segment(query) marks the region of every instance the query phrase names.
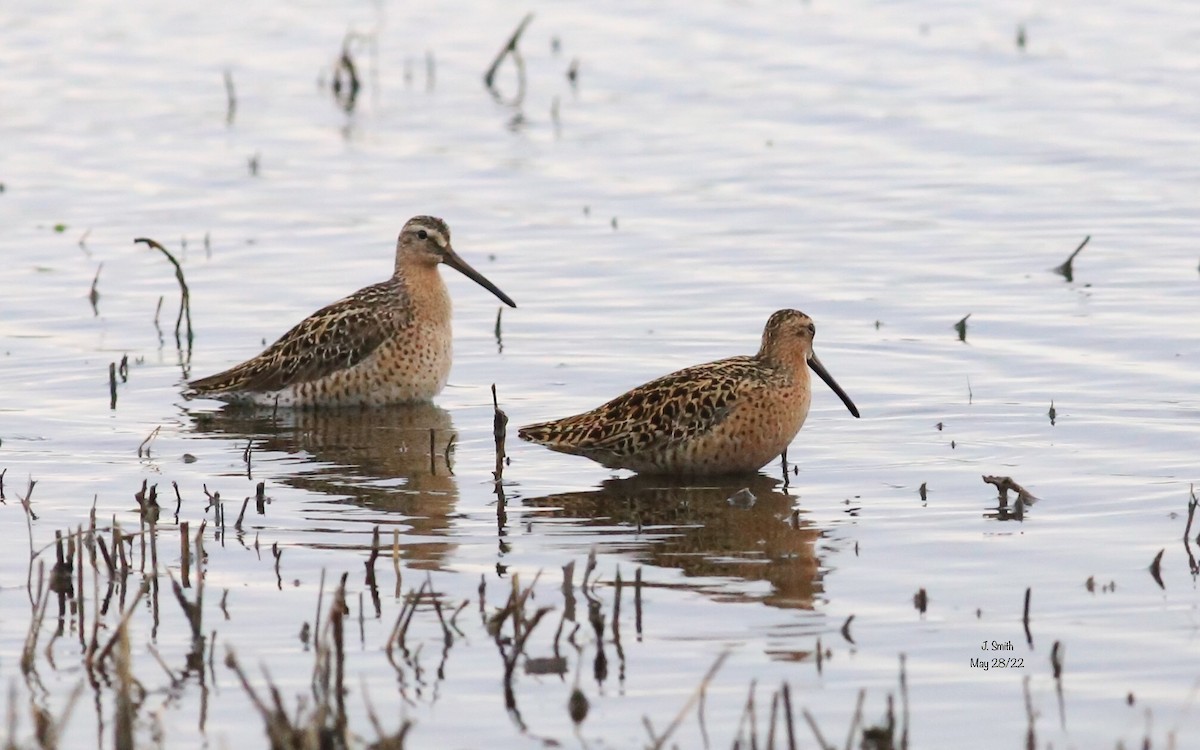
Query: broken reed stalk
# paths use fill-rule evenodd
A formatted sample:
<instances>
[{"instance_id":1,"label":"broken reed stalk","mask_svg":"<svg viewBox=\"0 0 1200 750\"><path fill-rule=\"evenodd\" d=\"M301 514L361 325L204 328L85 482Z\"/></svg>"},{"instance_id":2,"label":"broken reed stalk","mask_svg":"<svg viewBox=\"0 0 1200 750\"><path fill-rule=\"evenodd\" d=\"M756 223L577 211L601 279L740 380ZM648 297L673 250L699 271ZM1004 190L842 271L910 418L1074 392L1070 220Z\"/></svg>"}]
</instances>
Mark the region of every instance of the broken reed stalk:
<instances>
[{"instance_id":1,"label":"broken reed stalk","mask_svg":"<svg viewBox=\"0 0 1200 750\"><path fill-rule=\"evenodd\" d=\"M36 606L36 601L33 593L32 582L32 576L33 562L36 556L34 548L32 528L32 521L38 519L32 510L31 503L32 491L37 481L30 478L25 496L18 498L26 517L30 559L27 568L27 595L31 605Z\"/></svg>"},{"instance_id":2,"label":"broken reed stalk","mask_svg":"<svg viewBox=\"0 0 1200 750\"><path fill-rule=\"evenodd\" d=\"M343 573L338 588L335 592L334 603L329 616L328 625L330 629L334 663L334 679L332 690L336 707L334 722L337 737L343 738L341 744L345 746L347 720L345 708L345 691L344 687L345 665L344 632L344 619L349 610L345 598L345 589L347 574ZM327 703L330 689L326 683L324 691L324 698Z\"/></svg>"},{"instance_id":3,"label":"broken reed stalk","mask_svg":"<svg viewBox=\"0 0 1200 750\"><path fill-rule=\"evenodd\" d=\"M406 638L408 628L420 599L426 589L428 582L426 582L415 592L410 591L406 597L386 645L385 649L390 658L394 646L398 645L403 652L407 653Z\"/></svg>"},{"instance_id":4,"label":"broken reed stalk","mask_svg":"<svg viewBox=\"0 0 1200 750\"><path fill-rule=\"evenodd\" d=\"M44 564L39 560L38 595L34 605L33 612L19 662L22 673L28 675L34 668L36 658L35 651L48 604L51 587L44 582Z\"/></svg>"},{"instance_id":5,"label":"broken reed stalk","mask_svg":"<svg viewBox=\"0 0 1200 750\"><path fill-rule=\"evenodd\" d=\"M1065 648L1061 641L1056 640L1052 646L1050 657L1052 668L1053 678L1057 681L1061 680L1063 665L1063 655Z\"/></svg>"},{"instance_id":6,"label":"broken reed stalk","mask_svg":"<svg viewBox=\"0 0 1200 750\"><path fill-rule=\"evenodd\" d=\"M635 591L634 595L635 609L635 629L638 641L642 641L643 630L642 626L643 622L642 595L642 568L638 567L635 572Z\"/></svg>"},{"instance_id":7,"label":"broken reed stalk","mask_svg":"<svg viewBox=\"0 0 1200 750\"><path fill-rule=\"evenodd\" d=\"M171 581L173 593L183 612L191 628L193 643L202 642L203 586L203 576L198 576L196 591L196 603L189 602L184 595L182 586L175 579L168 569L168 574Z\"/></svg>"},{"instance_id":8,"label":"broken reed stalk","mask_svg":"<svg viewBox=\"0 0 1200 750\"><path fill-rule=\"evenodd\" d=\"M1023 617L1022 620L1028 644L1032 648L1033 642L1029 624L1029 618L1031 598L1031 587L1027 587L1024 597Z\"/></svg>"},{"instance_id":9,"label":"broken reed stalk","mask_svg":"<svg viewBox=\"0 0 1200 750\"><path fill-rule=\"evenodd\" d=\"M533 20L534 15L531 11L522 20L498 54L486 72L484 78L485 85L490 89L494 89L494 77L499 66L506 56L515 52L521 36L530 22Z\"/></svg>"},{"instance_id":10,"label":"broken reed stalk","mask_svg":"<svg viewBox=\"0 0 1200 750\"><path fill-rule=\"evenodd\" d=\"M143 579L135 597L129 606L123 613L118 623L116 631L106 644L96 655L93 663L98 666L103 664L111 653L121 635L126 632L126 628L130 619L137 609L138 605L142 598L149 590L150 585L148 579Z\"/></svg>"},{"instance_id":11,"label":"broken reed stalk","mask_svg":"<svg viewBox=\"0 0 1200 750\"><path fill-rule=\"evenodd\" d=\"M93 310L94 315L98 315L97 303L100 297L98 290L98 280L104 265L102 261L98 267L91 284L88 298ZM80 240L80 246L84 247L85 234L83 239Z\"/></svg>"},{"instance_id":12,"label":"broken reed stalk","mask_svg":"<svg viewBox=\"0 0 1200 750\"><path fill-rule=\"evenodd\" d=\"M85 637L84 628L87 621L85 607L84 582L84 569L85 565L84 550L85 546L90 547L90 557L93 571L96 571L96 561L94 547L85 541L83 528L81 524L77 527L77 535L79 542L75 567L77 578L76 584L77 598L76 606L78 613L78 632L81 652L87 650L87 642ZM90 531L87 540L92 538ZM94 531L94 515L92 531Z\"/></svg>"},{"instance_id":13,"label":"broken reed stalk","mask_svg":"<svg viewBox=\"0 0 1200 750\"><path fill-rule=\"evenodd\" d=\"M1200 568L1191 549L1191 541L1190 534L1195 513L1197 507L1200 503L1196 496L1193 483L1190 487L1190 495L1188 505L1188 517L1183 536L1183 541L1188 558L1189 569L1193 576L1200 575ZM0 474L0 482L2 482L2 474ZM2 490L2 484L0 484L0 490ZM0 494L0 499L2 499L2 494Z\"/></svg>"},{"instance_id":14,"label":"broken reed stalk","mask_svg":"<svg viewBox=\"0 0 1200 750\"><path fill-rule=\"evenodd\" d=\"M393 529L392 552L392 559L396 582L394 595L397 600L401 596L402 577L399 550L399 529Z\"/></svg>"},{"instance_id":15,"label":"broken reed stalk","mask_svg":"<svg viewBox=\"0 0 1200 750\"><path fill-rule=\"evenodd\" d=\"M517 68L518 78L518 92L510 103L513 106L517 106L523 101L526 85L524 63L518 49L519 40L529 23L533 20L534 15L531 11L521 21L500 51L484 75L484 83L487 88L498 101L500 96L495 86L495 76L498 68L506 57L511 56Z\"/></svg>"},{"instance_id":16,"label":"broken reed stalk","mask_svg":"<svg viewBox=\"0 0 1200 750\"><path fill-rule=\"evenodd\" d=\"M345 112L351 113L354 109L361 84L357 69L350 51L350 43L359 36L351 30L344 37L341 51L334 69L332 88L335 99L343 108Z\"/></svg>"},{"instance_id":17,"label":"broken reed stalk","mask_svg":"<svg viewBox=\"0 0 1200 750\"><path fill-rule=\"evenodd\" d=\"M847 749L851 748L856 731L862 719L862 711L865 698L865 689L860 688L857 698L856 707L853 714L845 745Z\"/></svg>"},{"instance_id":18,"label":"broken reed stalk","mask_svg":"<svg viewBox=\"0 0 1200 750\"><path fill-rule=\"evenodd\" d=\"M494 409L493 432L495 444L495 458L494 481L499 484L502 479L504 461L506 457L505 448L506 428L508 421L508 417L498 406L497 390L493 382L491 389Z\"/></svg>"},{"instance_id":19,"label":"broken reed stalk","mask_svg":"<svg viewBox=\"0 0 1200 750\"><path fill-rule=\"evenodd\" d=\"M623 682L624 677L625 663L625 657L620 634L620 615L623 581L618 567L616 571L614 585L614 599L611 628L613 644L617 651L621 670L620 678Z\"/></svg>"},{"instance_id":20,"label":"broken reed stalk","mask_svg":"<svg viewBox=\"0 0 1200 750\"><path fill-rule=\"evenodd\" d=\"M161 429L161 425L154 428L138 447L136 455L140 458L145 457L150 459L150 454L149 445L158 435ZM113 389L113 400L115 405L115 383ZM176 490L178 490L176 485Z\"/></svg>"},{"instance_id":21,"label":"broken reed stalk","mask_svg":"<svg viewBox=\"0 0 1200 750\"><path fill-rule=\"evenodd\" d=\"M134 739L135 707L133 700L133 686L135 681L132 675L132 660L127 624L124 620L114 637L118 642L116 657L117 687L114 710L114 747L118 750L134 750L136 746Z\"/></svg>"},{"instance_id":22,"label":"broken reed stalk","mask_svg":"<svg viewBox=\"0 0 1200 750\"><path fill-rule=\"evenodd\" d=\"M185 521L179 524L180 536L181 555L180 562L180 568L182 584L185 588L190 586L190 542L188 534L189 530L189 523Z\"/></svg>"},{"instance_id":23,"label":"broken reed stalk","mask_svg":"<svg viewBox=\"0 0 1200 750\"><path fill-rule=\"evenodd\" d=\"M1055 641L1051 648L1050 658L1055 685L1055 689L1060 718L1060 725L1065 728L1065 707L1062 680L1063 660L1065 649L1061 641ZM1149 747L1148 741L1144 747Z\"/></svg>"},{"instance_id":24,"label":"broken reed stalk","mask_svg":"<svg viewBox=\"0 0 1200 750\"><path fill-rule=\"evenodd\" d=\"M768 723L768 732L766 746L773 750L776 746L775 734L781 697L778 691L772 694L770 713Z\"/></svg>"},{"instance_id":25,"label":"broken reed stalk","mask_svg":"<svg viewBox=\"0 0 1200 750\"><path fill-rule=\"evenodd\" d=\"M452 431L444 449L444 459L447 470L452 476L454 474L452 462L452 458L455 447L455 442L458 434Z\"/></svg>"},{"instance_id":26,"label":"broken reed stalk","mask_svg":"<svg viewBox=\"0 0 1200 750\"><path fill-rule=\"evenodd\" d=\"M790 694L790 688L786 680L782 686L781 692L782 696L782 707L784 715L788 742L787 747L791 750L795 750L796 746L795 737L795 730L792 705Z\"/></svg>"},{"instance_id":27,"label":"broken reed stalk","mask_svg":"<svg viewBox=\"0 0 1200 750\"><path fill-rule=\"evenodd\" d=\"M503 482L503 470L506 457L505 447L506 429L509 417L499 408L496 387L494 382L491 387L494 411L493 430L495 446L495 465L493 473L494 489L496 496L497 531L500 536L505 534L504 528L507 522L506 505L506 499Z\"/></svg>"},{"instance_id":28,"label":"broken reed stalk","mask_svg":"<svg viewBox=\"0 0 1200 750\"><path fill-rule=\"evenodd\" d=\"M960 341L966 342L967 322L972 313L969 313L954 324L954 329L955 329Z\"/></svg>"},{"instance_id":29,"label":"broken reed stalk","mask_svg":"<svg viewBox=\"0 0 1200 750\"><path fill-rule=\"evenodd\" d=\"M1077 256L1088 243L1091 235L1087 235L1083 240L1065 261L1053 270L1061 275L1069 282L1073 282L1073 262Z\"/></svg>"},{"instance_id":30,"label":"broken reed stalk","mask_svg":"<svg viewBox=\"0 0 1200 750\"><path fill-rule=\"evenodd\" d=\"M282 581L280 565L282 553L282 551L279 547L278 542L273 542L271 549L272 555L274 559L274 569L277 579L277 588L282 591ZM223 536L223 523L222 525L222 538Z\"/></svg>"},{"instance_id":31,"label":"broken reed stalk","mask_svg":"<svg viewBox=\"0 0 1200 750\"><path fill-rule=\"evenodd\" d=\"M380 528L377 524L373 530L371 549L369 556L365 563L366 570L365 583L372 590L376 590L375 564L380 552Z\"/></svg>"},{"instance_id":32,"label":"broken reed stalk","mask_svg":"<svg viewBox=\"0 0 1200 750\"><path fill-rule=\"evenodd\" d=\"M241 531L244 517L250 500L250 496L246 496L244 500L237 518L235 522L234 527L236 530Z\"/></svg>"},{"instance_id":33,"label":"broken reed stalk","mask_svg":"<svg viewBox=\"0 0 1200 750\"><path fill-rule=\"evenodd\" d=\"M833 748L833 746L825 740L816 722L815 718L807 709L803 709L802 713L812 732L817 741L819 747L825 750Z\"/></svg>"},{"instance_id":34,"label":"broken reed stalk","mask_svg":"<svg viewBox=\"0 0 1200 750\"><path fill-rule=\"evenodd\" d=\"M757 731L756 708L755 700L757 683L752 678L746 702L735 733L736 741L734 743L740 746L740 741L742 736L743 726L748 724L750 733L749 744L751 748L758 748Z\"/></svg>"},{"instance_id":35,"label":"broken reed stalk","mask_svg":"<svg viewBox=\"0 0 1200 750\"><path fill-rule=\"evenodd\" d=\"M181 345L180 332L181 324L186 316L187 328L187 340L189 351L194 337L190 315L190 292L186 282L182 268L172 253L155 240L148 238L135 238L134 243L145 243L150 247L158 250L164 254L174 268L176 277L180 287L181 293L180 309L175 326L175 335L177 347Z\"/></svg>"},{"instance_id":36,"label":"broken reed stalk","mask_svg":"<svg viewBox=\"0 0 1200 750\"><path fill-rule=\"evenodd\" d=\"M1190 495L1188 503L1188 515L1183 538L1186 543L1189 539L1191 530L1197 507L1200 503L1200 499L1197 498L1193 484L1190 485L1189 491ZM0 475L0 482L2 482L2 475Z\"/></svg>"}]
</instances>

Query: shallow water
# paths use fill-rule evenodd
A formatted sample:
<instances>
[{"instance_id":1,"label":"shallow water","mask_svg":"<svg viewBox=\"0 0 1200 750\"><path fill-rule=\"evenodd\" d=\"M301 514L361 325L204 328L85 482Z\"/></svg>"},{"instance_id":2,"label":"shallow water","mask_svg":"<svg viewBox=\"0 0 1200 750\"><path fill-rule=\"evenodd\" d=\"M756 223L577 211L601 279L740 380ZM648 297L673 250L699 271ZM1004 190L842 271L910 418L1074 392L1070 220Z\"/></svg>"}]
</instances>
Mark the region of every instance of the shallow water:
<instances>
[{"instance_id":1,"label":"shallow water","mask_svg":"<svg viewBox=\"0 0 1200 750\"><path fill-rule=\"evenodd\" d=\"M479 79L520 12L475 4L207 6L204 11L89 4L49 13L26 2L0 10L0 144L0 470L5 470L0 579L0 669L21 695L59 709L82 676L78 641L55 640L33 683L17 667L29 623L27 522L16 498L33 478L33 547L89 521L138 528L134 494L145 479L164 497L158 548L161 590L131 618L135 675L150 691L137 716L140 739L222 747L263 730L222 656L231 645L260 690L264 664L288 700L308 691L313 657L297 633L348 571L347 697L353 729L371 741L364 689L389 730L411 717L411 747L575 743L566 700L577 683L591 703L579 736L592 747L628 747L648 741L641 717L666 727L721 652L730 654L706 691L705 726L713 747L731 745L753 680L760 724L782 680L830 738L844 738L861 688L866 722L879 722L906 657L911 747L1012 747L1025 742L1027 681L1038 747L1192 744L1197 736L1196 583L1182 539L1200 442L1196 97L1200 16L1184 3L975 7L928 1L895 3L559 4L540 6L522 42L528 85L520 107L491 98ZM864 414L855 421L823 386L788 457L799 473L691 488L640 479L509 439L503 521L493 491L492 382L513 425L574 413L677 367L755 350L764 320L779 307L799 307L818 321L817 352ZM308 312L387 274L398 227L418 212L446 217L459 252L519 303L496 324L497 300L446 270L456 308L456 367L437 405L361 415L239 414L180 398L182 381L246 359ZM515 578L552 610L530 640L528 654L549 656L559 622L579 624L563 676L515 673L520 723L504 708L502 659L478 612L481 579L487 610L502 606ZM193 673L176 693L149 648L182 671L191 637L165 575L181 576L178 521L207 522L204 619L215 657L203 689ZM425 644L401 680L382 652L408 590L427 580L448 604L468 599L451 649L428 602L413 619L412 643ZM111 743L111 694L87 689L66 727L65 746ZM375 35L354 48L365 86L351 114L332 100L329 73L348 29ZM131 239L155 237L180 258L190 289L194 345L175 347L178 290L167 260ZM983 476L1008 475L1041 498L1016 520ZM1024 668L982 671L969 665L989 641L1011 642ZM376 525L383 531L376 607L362 573ZM108 366L126 356L130 372L109 409ZM694 712L677 730L681 747L703 743ZM1061 709L1049 657L1055 641L1064 651ZM203 487L224 497L227 527L220 532ZM260 481L268 501L230 526ZM228 124L222 70L234 79L238 109ZM1087 235L1070 281L1053 271ZM593 588L579 586L589 550L598 556ZM402 583L391 570L391 533L398 533ZM511 66L498 78L505 100L517 89ZM574 561L573 612L560 584ZM1163 548L1161 589L1146 569ZM639 628L631 582L641 570ZM572 58L580 59L577 87L564 74ZM726 501L747 486L754 504ZM1030 588L1029 640L1021 614ZM87 295L99 267L95 312ZM597 638L589 611L607 623Z\"/></svg>"}]
</instances>

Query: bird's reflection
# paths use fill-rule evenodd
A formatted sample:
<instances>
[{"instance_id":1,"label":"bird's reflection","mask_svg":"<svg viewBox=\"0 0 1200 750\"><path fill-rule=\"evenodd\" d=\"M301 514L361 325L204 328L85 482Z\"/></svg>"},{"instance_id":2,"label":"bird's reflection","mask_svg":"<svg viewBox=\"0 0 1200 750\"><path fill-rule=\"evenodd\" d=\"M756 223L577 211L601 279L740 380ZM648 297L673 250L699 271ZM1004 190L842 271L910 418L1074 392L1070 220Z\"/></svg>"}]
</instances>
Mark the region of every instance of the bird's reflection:
<instances>
[{"instance_id":1,"label":"bird's reflection","mask_svg":"<svg viewBox=\"0 0 1200 750\"><path fill-rule=\"evenodd\" d=\"M401 554L416 568L439 568L453 547L444 540L459 495L447 454L452 452L454 432L449 412L427 403L364 409L302 411L284 410L278 411L228 407L216 412L192 414L196 432L249 441L252 454L267 451L308 456L303 469L275 477L275 481L309 492L332 496L347 503L403 516L404 536L413 537L401 544ZM320 547L338 542L325 538Z\"/></svg>"},{"instance_id":2,"label":"bird's reflection","mask_svg":"<svg viewBox=\"0 0 1200 750\"><path fill-rule=\"evenodd\" d=\"M689 577L730 578L770 584L770 591L761 596L743 587L697 585L721 599L762 602L779 607L813 609L815 596L822 592L819 565L815 545L822 533L793 508L795 497L786 493L778 480L760 474L726 481L718 480L695 486L677 486L667 481L638 476L604 481L598 490L557 494L523 500L526 505L547 509L555 517L573 519L587 527L620 525L629 529L613 542L628 547L629 535L639 533L644 542L634 554L641 562L680 570Z\"/></svg>"}]
</instances>

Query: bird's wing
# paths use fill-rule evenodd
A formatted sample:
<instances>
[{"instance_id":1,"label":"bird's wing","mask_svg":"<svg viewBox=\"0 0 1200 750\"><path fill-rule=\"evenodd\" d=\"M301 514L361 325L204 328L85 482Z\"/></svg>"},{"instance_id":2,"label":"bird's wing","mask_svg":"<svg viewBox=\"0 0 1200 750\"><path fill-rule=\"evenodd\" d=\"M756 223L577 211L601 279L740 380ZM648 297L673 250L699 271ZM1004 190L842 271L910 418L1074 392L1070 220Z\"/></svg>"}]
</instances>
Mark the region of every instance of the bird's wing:
<instances>
[{"instance_id":1,"label":"bird's wing","mask_svg":"<svg viewBox=\"0 0 1200 750\"><path fill-rule=\"evenodd\" d=\"M604 452L619 456L633 455L648 450L661 450L693 439L713 429L727 418L736 404L753 390L763 387L755 376L757 371L751 357L735 357L677 371L637 387L588 412L558 420L523 427L519 433L522 438L568 452Z\"/></svg>"},{"instance_id":2,"label":"bird's wing","mask_svg":"<svg viewBox=\"0 0 1200 750\"><path fill-rule=\"evenodd\" d=\"M374 352L390 335L410 322L410 317L403 314L404 305L397 305L389 298L404 292L392 280L367 287L314 313L292 328L258 356L223 372L193 381L189 384L196 395L233 390L256 392L267 392L318 379L361 362Z\"/></svg>"}]
</instances>

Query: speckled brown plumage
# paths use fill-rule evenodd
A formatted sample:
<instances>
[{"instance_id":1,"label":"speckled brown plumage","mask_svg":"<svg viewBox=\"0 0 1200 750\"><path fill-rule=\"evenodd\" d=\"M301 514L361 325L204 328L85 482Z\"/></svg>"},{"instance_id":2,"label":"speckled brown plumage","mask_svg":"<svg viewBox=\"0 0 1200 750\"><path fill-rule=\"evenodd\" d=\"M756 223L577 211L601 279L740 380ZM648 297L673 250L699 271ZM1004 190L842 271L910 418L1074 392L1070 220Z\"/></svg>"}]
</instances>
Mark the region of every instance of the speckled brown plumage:
<instances>
[{"instance_id":1,"label":"speckled brown plumage","mask_svg":"<svg viewBox=\"0 0 1200 750\"><path fill-rule=\"evenodd\" d=\"M784 451L805 422L811 399L810 366L835 390L855 417L859 411L826 371L811 350L815 327L810 317L793 309L775 312L765 325L760 351L752 356L739 356L690 367L646 383L590 411L567 418L520 427L519 437L561 452L585 456L611 468L625 468L644 473L689 476L753 472Z\"/></svg>"},{"instance_id":2,"label":"speckled brown plumage","mask_svg":"<svg viewBox=\"0 0 1200 750\"><path fill-rule=\"evenodd\" d=\"M386 281L371 285L310 315L257 356L223 372L191 382L185 396L283 406L381 405L386 403L428 401L444 387L451 365L451 308L449 296L436 266L443 262L470 277L513 308L516 304L460 258L451 246L449 229L441 219L420 215L408 221L398 237L394 275Z\"/></svg>"}]
</instances>

